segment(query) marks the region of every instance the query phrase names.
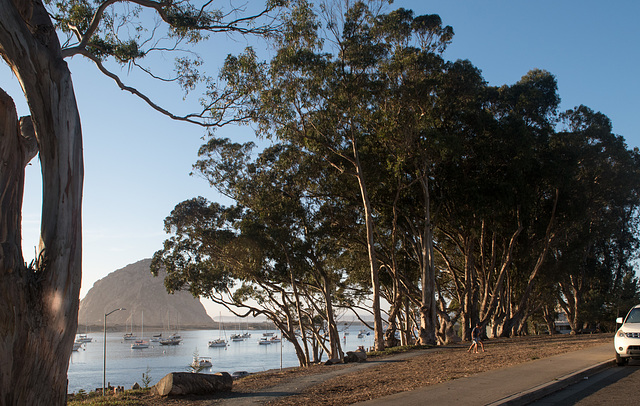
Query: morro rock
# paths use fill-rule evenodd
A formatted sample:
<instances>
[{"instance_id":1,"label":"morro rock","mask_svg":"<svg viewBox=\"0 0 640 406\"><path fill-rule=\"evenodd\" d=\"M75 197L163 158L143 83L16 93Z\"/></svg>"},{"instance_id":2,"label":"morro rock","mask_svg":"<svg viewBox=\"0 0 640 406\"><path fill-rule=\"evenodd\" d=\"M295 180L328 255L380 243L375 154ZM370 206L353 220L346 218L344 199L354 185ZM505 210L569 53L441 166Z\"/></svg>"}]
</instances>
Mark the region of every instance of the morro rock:
<instances>
[{"instance_id":1,"label":"morro rock","mask_svg":"<svg viewBox=\"0 0 640 406\"><path fill-rule=\"evenodd\" d=\"M155 278L150 272L151 259L145 259L113 272L96 282L80 303L78 320L80 333L84 326L103 326L104 314L121 307L127 310L114 312L108 318L108 327L114 327L132 329L134 333L139 333L143 320L145 333L162 330L173 332L179 329L192 328L214 328L215 324L200 301L187 292L178 292L169 295L164 286L164 273Z\"/></svg>"}]
</instances>

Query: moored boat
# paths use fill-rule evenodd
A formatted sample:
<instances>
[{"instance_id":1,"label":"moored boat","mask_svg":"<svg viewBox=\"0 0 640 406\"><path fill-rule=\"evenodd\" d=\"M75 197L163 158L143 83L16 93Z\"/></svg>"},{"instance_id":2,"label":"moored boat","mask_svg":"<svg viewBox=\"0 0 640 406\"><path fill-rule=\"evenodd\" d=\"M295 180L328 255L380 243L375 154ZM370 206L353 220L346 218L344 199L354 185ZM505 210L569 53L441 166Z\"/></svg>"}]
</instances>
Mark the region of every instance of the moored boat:
<instances>
[{"instance_id":1,"label":"moored boat","mask_svg":"<svg viewBox=\"0 0 640 406\"><path fill-rule=\"evenodd\" d=\"M208 346L211 347L225 347L227 346L227 342L223 339L219 338L217 339L211 340L208 342Z\"/></svg>"},{"instance_id":2,"label":"moored boat","mask_svg":"<svg viewBox=\"0 0 640 406\"><path fill-rule=\"evenodd\" d=\"M74 341L82 343L92 342L93 340L93 338L87 336L87 334L78 334L76 340Z\"/></svg>"},{"instance_id":3,"label":"moored boat","mask_svg":"<svg viewBox=\"0 0 640 406\"><path fill-rule=\"evenodd\" d=\"M270 345L271 343L270 339L266 337L261 337L258 342L259 345Z\"/></svg>"},{"instance_id":4,"label":"moored boat","mask_svg":"<svg viewBox=\"0 0 640 406\"><path fill-rule=\"evenodd\" d=\"M168 346L172 346L179 345L180 344L182 340L179 338L174 338L170 337L165 339L160 339L159 342L162 345Z\"/></svg>"},{"instance_id":5,"label":"moored boat","mask_svg":"<svg viewBox=\"0 0 640 406\"><path fill-rule=\"evenodd\" d=\"M131 345L131 349L144 349L149 348L149 342L145 340L137 340L132 344Z\"/></svg>"},{"instance_id":6,"label":"moored boat","mask_svg":"<svg viewBox=\"0 0 640 406\"><path fill-rule=\"evenodd\" d=\"M212 367L212 364L211 357L194 357L191 365L192 367L197 369L204 368L208 368Z\"/></svg>"}]
</instances>

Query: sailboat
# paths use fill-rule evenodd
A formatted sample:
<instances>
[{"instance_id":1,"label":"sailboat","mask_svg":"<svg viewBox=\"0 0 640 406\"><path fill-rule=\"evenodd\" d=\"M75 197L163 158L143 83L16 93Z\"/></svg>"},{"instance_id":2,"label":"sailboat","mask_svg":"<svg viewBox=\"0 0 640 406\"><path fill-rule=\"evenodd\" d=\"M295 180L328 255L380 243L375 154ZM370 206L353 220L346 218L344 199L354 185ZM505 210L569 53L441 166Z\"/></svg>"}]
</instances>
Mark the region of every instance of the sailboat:
<instances>
[{"instance_id":1,"label":"sailboat","mask_svg":"<svg viewBox=\"0 0 640 406\"><path fill-rule=\"evenodd\" d=\"M76 341L75 339L76 342L85 343L92 342L93 340L93 338L88 336L87 331L87 326L85 323L85 333L83 334L77 334Z\"/></svg>"},{"instance_id":2,"label":"sailboat","mask_svg":"<svg viewBox=\"0 0 640 406\"><path fill-rule=\"evenodd\" d=\"M138 336L137 338L133 333L133 312L132 312L129 318L131 321L131 331L124 334L123 337L124 340L129 341L138 340Z\"/></svg>"},{"instance_id":3,"label":"sailboat","mask_svg":"<svg viewBox=\"0 0 640 406\"><path fill-rule=\"evenodd\" d=\"M230 340L234 342L243 341L245 340L245 338L240 332L240 327L239 322L237 322L237 326L236 333L231 335L230 338Z\"/></svg>"},{"instance_id":4,"label":"sailboat","mask_svg":"<svg viewBox=\"0 0 640 406\"><path fill-rule=\"evenodd\" d=\"M248 326L248 321L246 321L246 331L241 334L242 338L246 339L251 338L251 333L248 332L249 327Z\"/></svg>"},{"instance_id":5,"label":"sailboat","mask_svg":"<svg viewBox=\"0 0 640 406\"><path fill-rule=\"evenodd\" d=\"M176 333L171 334L168 338L164 338L160 337L158 342L162 345L165 346L176 346L180 344L182 340L180 335L176 330ZM169 311L167 311L167 330L171 329L170 328L170 324ZM178 330L179 328L179 323L177 323L178 325Z\"/></svg>"},{"instance_id":6,"label":"sailboat","mask_svg":"<svg viewBox=\"0 0 640 406\"><path fill-rule=\"evenodd\" d=\"M209 347L226 347L227 345L227 341L220 336L219 338L212 340L209 341L208 344ZM221 315L220 313L219 320L219 335L222 328L221 319Z\"/></svg>"},{"instance_id":7,"label":"sailboat","mask_svg":"<svg viewBox=\"0 0 640 406\"><path fill-rule=\"evenodd\" d=\"M144 314L142 311L141 335L142 339L138 340L134 340L136 341L131 345L131 349L144 349L149 348L149 342L143 339L144 338L143 327L144 320L143 319Z\"/></svg>"}]
</instances>

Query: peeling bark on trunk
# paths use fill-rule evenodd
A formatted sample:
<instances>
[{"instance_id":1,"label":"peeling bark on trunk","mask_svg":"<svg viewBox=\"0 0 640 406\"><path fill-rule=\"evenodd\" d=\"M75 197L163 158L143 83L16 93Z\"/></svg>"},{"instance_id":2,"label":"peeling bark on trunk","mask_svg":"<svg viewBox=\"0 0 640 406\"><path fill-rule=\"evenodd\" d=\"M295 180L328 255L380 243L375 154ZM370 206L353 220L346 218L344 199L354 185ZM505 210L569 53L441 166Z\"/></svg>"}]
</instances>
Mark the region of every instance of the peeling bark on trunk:
<instances>
[{"instance_id":1,"label":"peeling bark on trunk","mask_svg":"<svg viewBox=\"0 0 640 406\"><path fill-rule=\"evenodd\" d=\"M364 176L364 172L360 162L358 149L356 141L352 139L352 145L356 175L359 185L364 209L368 254L370 263L370 267L372 288L372 311L374 318L374 333L375 341L374 346L376 351L380 351L384 350L384 334L381 314L380 293L379 270L379 264L375 247L373 214Z\"/></svg>"},{"instance_id":2,"label":"peeling bark on trunk","mask_svg":"<svg viewBox=\"0 0 640 406\"><path fill-rule=\"evenodd\" d=\"M421 178L421 186L423 195L424 215L424 226L421 240L421 278L422 284L421 288L422 292L420 311L420 332L419 330L420 342L423 345L437 345L436 333L438 325L436 308L435 293L435 272L433 256L433 233L431 221L429 182L426 167Z\"/></svg>"},{"instance_id":3,"label":"peeling bark on trunk","mask_svg":"<svg viewBox=\"0 0 640 406\"><path fill-rule=\"evenodd\" d=\"M24 144L17 139L17 120L14 106L3 97L0 143L2 165L0 169L0 189L2 193L0 212L0 366L0 405L65 405L68 364L76 331L81 273L81 205L83 174L81 128L69 70L62 58L55 30L42 3L17 0L0 0L0 53L20 82L31 112L42 166L43 188L42 226L37 258L32 267L25 266L21 250L21 212L26 154Z\"/></svg>"},{"instance_id":4,"label":"peeling bark on trunk","mask_svg":"<svg viewBox=\"0 0 640 406\"><path fill-rule=\"evenodd\" d=\"M501 335L503 337L509 337L517 335L526 321L529 309L529 300L534 288L536 282L550 248L551 242L554 236L552 232L559 195L559 190L556 189L553 207L547 227L542 249L534 266L528 278L527 284L517 306L512 311L509 317L505 320Z\"/></svg>"},{"instance_id":5,"label":"peeling bark on trunk","mask_svg":"<svg viewBox=\"0 0 640 406\"><path fill-rule=\"evenodd\" d=\"M337 325L336 325L331 293L335 290L333 288L333 283L326 275L322 275L323 285L323 296L327 322L327 328L329 335L329 345L330 351L328 355L330 359L335 358L343 359L344 355L340 342L340 337Z\"/></svg>"}]
</instances>

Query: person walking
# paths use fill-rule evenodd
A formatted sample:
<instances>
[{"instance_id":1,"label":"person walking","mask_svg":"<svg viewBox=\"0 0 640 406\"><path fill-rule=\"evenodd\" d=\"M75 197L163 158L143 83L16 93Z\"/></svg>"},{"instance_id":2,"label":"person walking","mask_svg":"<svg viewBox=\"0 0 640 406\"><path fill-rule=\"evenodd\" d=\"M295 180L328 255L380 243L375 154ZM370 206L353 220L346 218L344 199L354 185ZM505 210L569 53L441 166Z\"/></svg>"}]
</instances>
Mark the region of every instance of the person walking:
<instances>
[{"instance_id":1,"label":"person walking","mask_svg":"<svg viewBox=\"0 0 640 406\"><path fill-rule=\"evenodd\" d=\"M472 343L468 350L469 353L473 350L474 353L478 353L479 348L478 347L479 345L482 349L482 352L485 352L484 346L481 337L482 330L481 329L479 323L477 323L471 334L472 342Z\"/></svg>"}]
</instances>

